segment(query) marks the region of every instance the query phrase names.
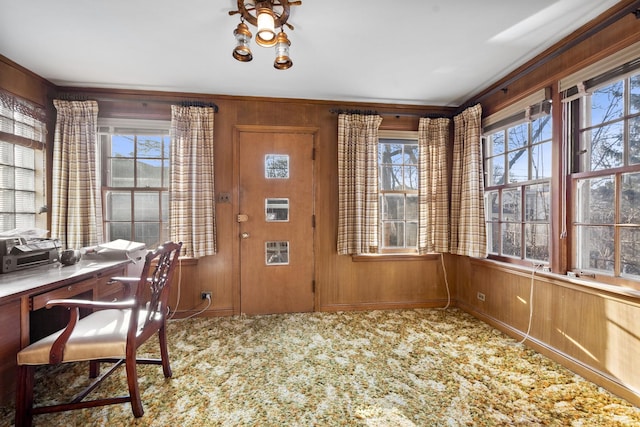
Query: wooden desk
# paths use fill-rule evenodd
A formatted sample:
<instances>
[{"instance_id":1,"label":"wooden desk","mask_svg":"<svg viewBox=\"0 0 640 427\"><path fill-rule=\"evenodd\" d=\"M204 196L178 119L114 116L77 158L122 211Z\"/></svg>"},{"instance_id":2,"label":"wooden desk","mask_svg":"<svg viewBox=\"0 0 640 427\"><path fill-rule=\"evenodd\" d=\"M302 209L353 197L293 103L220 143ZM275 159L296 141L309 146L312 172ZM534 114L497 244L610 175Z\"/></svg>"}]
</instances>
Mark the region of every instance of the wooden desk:
<instances>
[{"instance_id":1,"label":"wooden desk","mask_svg":"<svg viewBox=\"0 0 640 427\"><path fill-rule=\"evenodd\" d=\"M62 266L58 263L45 265L0 275L0 404L6 405L13 399L15 390L16 358L18 351L38 339L64 327L67 314L43 308L47 301L56 298L68 298L79 297L100 300L116 300L121 294L121 286L108 284L111 277L126 275L128 260L106 261L83 261L71 266Z\"/></svg>"}]
</instances>

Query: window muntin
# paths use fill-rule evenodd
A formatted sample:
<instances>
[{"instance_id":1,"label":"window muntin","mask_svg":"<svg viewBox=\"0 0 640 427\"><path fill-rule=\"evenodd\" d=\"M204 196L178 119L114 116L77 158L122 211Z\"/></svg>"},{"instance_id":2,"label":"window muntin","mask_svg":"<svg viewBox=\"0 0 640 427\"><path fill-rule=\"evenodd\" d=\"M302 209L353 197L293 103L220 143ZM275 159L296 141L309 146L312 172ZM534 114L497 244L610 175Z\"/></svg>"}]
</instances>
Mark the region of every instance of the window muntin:
<instances>
[{"instance_id":1,"label":"window muntin","mask_svg":"<svg viewBox=\"0 0 640 427\"><path fill-rule=\"evenodd\" d=\"M552 122L550 112L539 107L541 114L529 121L517 121L487 132L484 138L484 161L486 174L485 189L485 204L488 251L490 255L522 260L549 262L550 232L550 186L552 154Z\"/></svg>"},{"instance_id":2,"label":"window muntin","mask_svg":"<svg viewBox=\"0 0 640 427\"><path fill-rule=\"evenodd\" d=\"M417 137L406 135L406 139L395 136L386 139L381 131L378 148L380 224L381 246L381 252L416 252L417 248L418 218L418 148Z\"/></svg>"},{"instance_id":3,"label":"window muntin","mask_svg":"<svg viewBox=\"0 0 640 427\"><path fill-rule=\"evenodd\" d=\"M102 162L105 166L103 176L104 223L106 240L122 239L143 242L149 247L155 247L168 239L169 181L169 147L170 141L168 130L153 132L131 129L124 132L114 131L101 135Z\"/></svg>"},{"instance_id":4,"label":"window muntin","mask_svg":"<svg viewBox=\"0 0 640 427\"><path fill-rule=\"evenodd\" d=\"M573 268L608 276L640 280L640 249L637 239L640 235L640 97L640 72L632 75L619 78L596 87L590 88L590 92L572 101L573 119L577 124L577 130L573 138L573 156L574 160L572 180L574 190L573 233Z\"/></svg>"},{"instance_id":5,"label":"window muntin","mask_svg":"<svg viewBox=\"0 0 640 427\"><path fill-rule=\"evenodd\" d=\"M6 142L0 140L0 231L7 231L15 229L27 229L36 227L36 154L34 149Z\"/></svg>"}]
</instances>

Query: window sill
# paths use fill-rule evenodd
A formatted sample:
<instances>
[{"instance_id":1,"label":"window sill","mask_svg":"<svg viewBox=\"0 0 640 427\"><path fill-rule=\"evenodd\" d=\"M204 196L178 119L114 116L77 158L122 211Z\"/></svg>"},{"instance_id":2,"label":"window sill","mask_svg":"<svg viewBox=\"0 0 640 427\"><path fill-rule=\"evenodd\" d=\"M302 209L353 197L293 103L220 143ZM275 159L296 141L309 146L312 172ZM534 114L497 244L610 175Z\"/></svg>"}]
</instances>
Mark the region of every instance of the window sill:
<instances>
[{"instance_id":1,"label":"window sill","mask_svg":"<svg viewBox=\"0 0 640 427\"><path fill-rule=\"evenodd\" d=\"M401 261L416 261L435 260L440 258L440 254L435 253L431 254L423 254L425 255L418 254L396 253L388 253L384 254L366 254L352 255L352 262L378 262Z\"/></svg>"}]
</instances>

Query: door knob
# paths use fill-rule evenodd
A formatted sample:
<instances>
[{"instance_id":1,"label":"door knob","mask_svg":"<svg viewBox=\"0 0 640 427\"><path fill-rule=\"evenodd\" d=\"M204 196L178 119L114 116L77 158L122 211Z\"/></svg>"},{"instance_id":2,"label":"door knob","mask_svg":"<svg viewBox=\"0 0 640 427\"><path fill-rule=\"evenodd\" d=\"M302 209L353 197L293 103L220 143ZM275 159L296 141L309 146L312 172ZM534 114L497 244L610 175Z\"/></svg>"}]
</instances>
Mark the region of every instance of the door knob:
<instances>
[{"instance_id":1,"label":"door knob","mask_svg":"<svg viewBox=\"0 0 640 427\"><path fill-rule=\"evenodd\" d=\"M250 236L251 235L247 232L243 232L241 235L242 239L248 239Z\"/></svg>"}]
</instances>

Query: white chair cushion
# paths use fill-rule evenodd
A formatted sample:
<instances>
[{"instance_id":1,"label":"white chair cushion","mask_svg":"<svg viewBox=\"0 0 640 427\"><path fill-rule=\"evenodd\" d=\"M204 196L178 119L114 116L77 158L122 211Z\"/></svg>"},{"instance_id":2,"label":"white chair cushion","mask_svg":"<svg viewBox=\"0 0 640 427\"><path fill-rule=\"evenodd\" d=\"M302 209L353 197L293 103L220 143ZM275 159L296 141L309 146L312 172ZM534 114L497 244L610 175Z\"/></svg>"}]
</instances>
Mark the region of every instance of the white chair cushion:
<instances>
[{"instance_id":1,"label":"white chair cushion","mask_svg":"<svg viewBox=\"0 0 640 427\"><path fill-rule=\"evenodd\" d=\"M62 362L69 362L84 361L103 358L124 358L126 354L126 340L131 310L109 309L97 311L79 320L64 349ZM51 347L62 331L59 331L36 342L21 350L17 355L17 365L38 365L49 364L49 355ZM138 330L143 326L146 314L146 310L140 310Z\"/></svg>"}]
</instances>

